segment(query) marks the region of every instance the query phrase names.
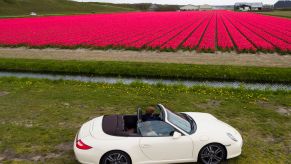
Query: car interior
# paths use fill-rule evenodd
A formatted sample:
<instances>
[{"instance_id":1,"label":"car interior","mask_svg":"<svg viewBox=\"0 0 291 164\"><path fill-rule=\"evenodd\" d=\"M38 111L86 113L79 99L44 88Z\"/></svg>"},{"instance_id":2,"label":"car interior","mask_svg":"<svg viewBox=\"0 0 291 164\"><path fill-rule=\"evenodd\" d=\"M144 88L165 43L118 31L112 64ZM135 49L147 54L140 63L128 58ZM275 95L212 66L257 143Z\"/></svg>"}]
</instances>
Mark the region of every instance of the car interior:
<instances>
[{"instance_id":1,"label":"car interior","mask_svg":"<svg viewBox=\"0 0 291 164\"><path fill-rule=\"evenodd\" d=\"M137 125L138 119L137 115L125 115L123 116L124 124L124 131L126 131L128 133L137 133Z\"/></svg>"},{"instance_id":2,"label":"car interior","mask_svg":"<svg viewBox=\"0 0 291 164\"><path fill-rule=\"evenodd\" d=\"M154 107L151 107L146 109L146 110L143 115L143 109L139 108L137 110L137 114L135 115L107 115L103 117L102 125L103 131L107 134L117 136L140 136L140 134L138 128L138 123L149 121L158 120L162 121L162 113L158 106Z\"/></svg>"}]
</instances>

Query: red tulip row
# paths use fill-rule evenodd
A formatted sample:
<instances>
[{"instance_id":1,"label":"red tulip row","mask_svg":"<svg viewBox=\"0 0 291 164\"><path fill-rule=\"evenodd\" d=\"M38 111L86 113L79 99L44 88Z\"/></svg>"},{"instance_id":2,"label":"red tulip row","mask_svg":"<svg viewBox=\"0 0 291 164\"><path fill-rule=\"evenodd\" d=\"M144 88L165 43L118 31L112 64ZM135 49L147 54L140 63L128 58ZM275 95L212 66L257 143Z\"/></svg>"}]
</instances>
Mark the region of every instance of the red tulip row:
<instances>
[{"instance_id":1,"label":"red tulip row","mask_svg":"<svg viewBox=\"0 0 291 164\"><path fill-rule=\"evenodd\" d=\"M245 13L247 14L242 14L237 16L242 18L239 19L243 19L255 26L259 28L261 28L269 32L278 36L281 36L283 39L286 35L287 36L289 37L289 41L290 43L291 29L291 25L290 21L281 21L281 19L277 19L272 17L266 16L256 15L258 14ZM261 21L258 21L259 20ZM267 27L269 28L266 28Z\"/></svg>"},{"instance_id":2,"label":"red tulip row","mask_svg":"<svg viewBox=\"0 0 291 164\"><path fill-rule=\"evenodd\" d=\"M176 50L181 44L185 39L187 39L188 36L191 36L191 34L198 26L199 28L200 23L204 21L204 18L202 18L198 17L201 19L196 19L194 23L189 27L180 33L175 37L170 40L160 48L165 49L171 49Z\"/></svg>"},{"instance_id":3,"label":"red tulip row","mask_svg":"<svg viewBox=\"0 0 291 164\"><path fill-rule=\"evenodd\" d=\"M271 48L270 45L271 43L272 45L272 47L274 47L281 50L281 51L286 52L291 51L291 44L288 43L288 42L276 35L266 31L266 29L262 27L261 28L257 28L257 27L251 24L247 23L243 23L245 27L246 28L247 28L253 32L255 33L251 36L259 36L263 39L265 40L261 42L261 43L255 43L256 39L255 41L252 42L259 48L265 50L273 50L274 48ZM266 42L270 44L266 46ZM236 20L234 17L232 20ZM262 39L258 39L256 40L261 40ZM266 41L263 44L262 42Z\"/></svg>"},{"instance_id":4,"label":"red tulip row","mask_svg":"<svg viewBox=\"0 0 291 164\"><path fill-rule=\"evenodd\" d=\"M179 35L180 32L189 27L192 23L193 22L185 24L184 24L166 33L160 37L155 39L151 42L146 45L148 47L153 48L157 48L163 45L169 40L177 35Z\"/></svg>"},{"instance_id":5,"label":"red tulip row","mask_svg":"<svg viewBox=\"0 0 291 164\"><path fill-rule=\"evenodd\" d=\"M259 51L277 51L287 53L291 53L291 21L287 19L265 16L253 13L239 13L228 11L207 11L203 12L143 12L129 13L107 14L98 14L74 16L62 16L48 17L28 18L6 19L0 19L0 45L12 46L21 45L40 47L48 46L69 47L79 46L104 48L111 47L133 48L138 49L144 48L161 49L159 50L169 49L176 50L181 48L186 49L196 49L200 51L231 50L232 49L239 51L250 51L254 52Z\"/></svg>"},{"instance_id":6,"label":"red tulip row","mask_svg":"<svg viewBox=\"0 0 291 164\"><path fill-rule=\"evenodd\" d=\"M247 21L244 22L240 21L239 17L231 17L231 20L238 22L243 26L243 28L247 29L253 32L254 33L250 36L257 36L261 37L256 39L252 42L260 49L269 50L274 50L274 47L281 50L282 51L286 51L286 52L291 50L291 37L289 36L288 35L288 30L286 30L282 32L282 30L277 30L281 28L279 28L275 29L271 26L267 28L259 21L257 21L257 23L243 19ZM261 43L256 44L255 42L260 42L261 39ZM250 37L248 36L247 36L248 38Z\"/></svg>"},{"instance_id":7,"label":"red tulip row","mask_svg":"<svg viewBox=\"0 0 291 164\"><path fill-rule=\"evenodd\" d=\"M259 36L254 33L248 28L244 26L238 21L234 20L236 19L231 19L230 23L231 22L235 27L236 25L237 30L249 40L255 46L259 49L270 51L273 51L274 49L274 47L268 42Z\"/></svg>"},{"instance_id":8,"label":"red tulip row","mask_svg":"<svg viewBox=\"0 0 291 164\"><path fill-rule=\"evenodd\" d=\"M223 50L227 50L232 49L234 45L233 44L231 39L226 28L222 19L220 15L217 18L217 47L221 48Z\"/></svg>"},{"instance_id":9,"label":"red tulip row","mask_svg":"<svg viewBox=\"0 0 291 164\"><path fill-rule=\"evenodd\" d=\"M212 14L211 16L209 15L200 25L192 34L183 44L182 46L185 48L192 49L198 47L199 43L204 32L207 27L208 23L209 24Z\"/></svg>"},{"instance_id":10,"label":"red tulip row","mask_svg":"<svg viewBox=\"0 0 291 164\"><path fill-rule=\"evenodd\" d=\"M238 51L256 51L256 48L248 41L234 25L224 16L222 18L234 42L234 43L237 47Z\"/></svg>"},{"instance_id":11,"label":"red tulip row","mask_svg":"<svg viewBox=\"0 0 291 164\"><path fill-rule=\"evenodd\" d=\"M216 41L215 42L216 38L216 14L214 17L213 15L210 21L206 30L205 31L204 36L203 36L198 48L200 50L208 50L213 52L215 51Z\"/></svg>"}]
</instances>

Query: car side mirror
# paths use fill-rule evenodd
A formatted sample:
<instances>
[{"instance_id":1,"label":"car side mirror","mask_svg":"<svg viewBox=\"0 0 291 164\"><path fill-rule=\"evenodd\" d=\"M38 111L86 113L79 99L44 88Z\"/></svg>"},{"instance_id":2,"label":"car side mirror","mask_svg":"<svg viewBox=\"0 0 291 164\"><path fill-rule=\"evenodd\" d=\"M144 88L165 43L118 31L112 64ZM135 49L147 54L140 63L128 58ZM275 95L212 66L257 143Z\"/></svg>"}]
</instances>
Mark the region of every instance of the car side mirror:
<instances>
[{"instance_id":1,"label":"car side mirror","mask_svg":"<svg viewBox=\"0 0 291 164\"><path fill-rule=\"evenodd\" d=\"M173 139L177 139L181 137L182 135L182 134L176 131L175 131L173 135Z\"/></svg>"}]
</instances>

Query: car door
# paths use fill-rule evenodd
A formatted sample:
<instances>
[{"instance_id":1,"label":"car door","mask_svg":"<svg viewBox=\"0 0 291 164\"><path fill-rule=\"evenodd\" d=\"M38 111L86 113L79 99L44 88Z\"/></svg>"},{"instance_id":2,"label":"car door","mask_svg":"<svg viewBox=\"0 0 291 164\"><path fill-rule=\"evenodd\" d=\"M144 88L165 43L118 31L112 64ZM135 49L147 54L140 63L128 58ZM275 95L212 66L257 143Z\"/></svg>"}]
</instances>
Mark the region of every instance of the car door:
<instances>
[{"instance_id":1,"label":"car door","mask_svg":"<svg viewBox=\"0 0 291 164\"><path fill-rule=\"evenodd\" d=\"M140 148L145 155L150 159L155 161L170 160L177 160L190 159L194 157L192 157L193 149L193 144L191 138L188 136L182 136L175 138L171 135L177 130L167 123L162 121L149 121L145 122L139 123L138 128L140 132L143 137L141 137L139 142Z\"/></svg>"}]
</instances>

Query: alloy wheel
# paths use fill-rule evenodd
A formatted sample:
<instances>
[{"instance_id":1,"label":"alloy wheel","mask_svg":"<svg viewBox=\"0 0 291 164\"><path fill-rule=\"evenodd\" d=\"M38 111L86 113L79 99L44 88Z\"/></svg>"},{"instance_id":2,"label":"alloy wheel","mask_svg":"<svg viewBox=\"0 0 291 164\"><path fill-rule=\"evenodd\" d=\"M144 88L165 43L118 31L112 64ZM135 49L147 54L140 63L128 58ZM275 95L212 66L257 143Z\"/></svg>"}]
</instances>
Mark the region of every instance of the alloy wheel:
<instances>
[{"instance_id":1,"label":"alloy wheel","mask_svg":"<svg viewBox=\"0 0 291 164\"><path fill-rule=\"evenodd\" d=\"M210 145L209 145L203 148L203 150L201 152L200 156L201 162L203 162L205 164L217 164L223 161L225 156L225 151L221 145L216 144L212 144Z\"/></svg>"},{"instance_id":2,"label":"alloy wheel","mask_svg":"<svg viewBox=\"0 0 291 164\"><path fill-rule=\"evenodd\" d=\"M109 154L105 159L105 164L128 164L127 158L122 154L120 153L111 153L113 154Z\"/></svg>"}]
</instances>

